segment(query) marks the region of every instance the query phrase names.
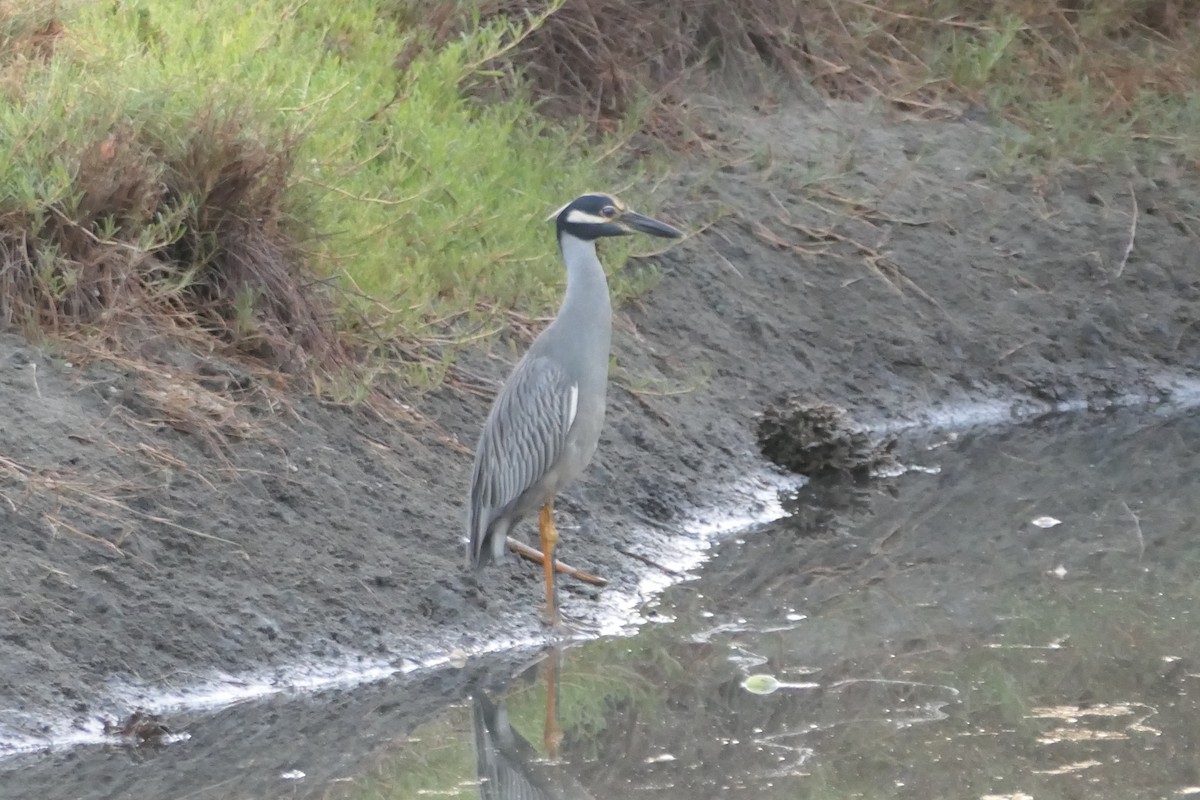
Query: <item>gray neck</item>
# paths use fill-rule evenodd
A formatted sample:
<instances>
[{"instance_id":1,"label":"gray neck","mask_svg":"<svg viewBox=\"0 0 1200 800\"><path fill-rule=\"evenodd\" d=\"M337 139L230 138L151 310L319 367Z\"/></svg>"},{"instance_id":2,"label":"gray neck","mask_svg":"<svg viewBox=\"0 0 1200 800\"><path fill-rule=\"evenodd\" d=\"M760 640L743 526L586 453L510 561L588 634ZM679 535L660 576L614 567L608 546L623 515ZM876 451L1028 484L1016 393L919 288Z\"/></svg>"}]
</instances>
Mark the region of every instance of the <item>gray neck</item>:
<instances>
[{"instance_id":1,"label":"gray neck","mask_svg":"<svg viewBox=\"0 0 1200 800\"><path fill-rule=\"evenodd\" d=\"M611 303L607 281L603 267L597 256L595 242L580 239L567 233L559 235L560 252L567 268L567 287L560 315L583 324L603 321L606 327L611 324Z\"/></svg>"},{"instance_id":2,"label":"gray neck","mask_svg":"<svg viewBox=\"0 0 1200 800\"><path fill-rule=\"evenodd\" d=\"M580 371L576 378L590 386L594 384L602 388L607 375L612 319L611 301L606 276L597 255L594 242L580 239L567 233L561 233L559 237L560 251L567 269L567 284L564 301L551 328L570 327L565 336L545 337L550 343L547 347L568 350L566 361L575 365Z\"/></svg>"}]
</instances>

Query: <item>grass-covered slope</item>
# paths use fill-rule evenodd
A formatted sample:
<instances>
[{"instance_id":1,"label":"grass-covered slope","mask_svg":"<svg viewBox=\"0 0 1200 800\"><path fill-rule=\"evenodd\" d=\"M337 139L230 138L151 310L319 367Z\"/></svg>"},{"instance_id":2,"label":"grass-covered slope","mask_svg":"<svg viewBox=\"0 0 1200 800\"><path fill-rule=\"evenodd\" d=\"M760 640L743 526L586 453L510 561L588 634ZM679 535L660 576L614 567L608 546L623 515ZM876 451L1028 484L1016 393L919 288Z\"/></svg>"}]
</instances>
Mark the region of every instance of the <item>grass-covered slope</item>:
<instances>
[{"instance_id":1,"label":"grass-covered slope","mask_svg":"<svg viewBox=\"0 0 1200 800\"><path fill-rule=\"evenodd\" d=\"M388 331L409 330L477 307L544 307L562 281L547 226L540 224L548 211L586 187L604 183L598 157L577 130L545 124L515 83L502 103L475 102L470 90L485 63L501 54L541 19L494 20L433 44L427 22L379 0L266 2L144 0L118 3L10 3L0 9L0 250L4 322L32 331L101 333L110 344L132 329L163 328L209 331L251 355L270 355L278 367L338 360L337 334L367 316Z\"/></svg>"},{"instance_id":2,"label":"grass-covered slope","mask_svg":"<svg viewBox=\"0 0 1200 800\"><path fill-rule=\"evenodd\" d=\"M551 307L562 283L544 214L580 191L617 184L609 162L622 143L602 140L603 133L635 127L702 150L711 147L688 126L687 81L716 69L810 85L830 95L872 99L935 118L980 109L1014 124L997 168L1047 169L1141 157L1165 145L1186 168L1200 159L1200 9L1183 1L1103 0L1086 4L1024 0L801 3L793 0L485 0L329 0L53 2L0 2L0 323L86 342L109 354L164 330L209 348L217 343L291 373L329 374L400 336L411 341L466 315L479 319L516 307L541 312Z\"/></svg>"}]
</instances>

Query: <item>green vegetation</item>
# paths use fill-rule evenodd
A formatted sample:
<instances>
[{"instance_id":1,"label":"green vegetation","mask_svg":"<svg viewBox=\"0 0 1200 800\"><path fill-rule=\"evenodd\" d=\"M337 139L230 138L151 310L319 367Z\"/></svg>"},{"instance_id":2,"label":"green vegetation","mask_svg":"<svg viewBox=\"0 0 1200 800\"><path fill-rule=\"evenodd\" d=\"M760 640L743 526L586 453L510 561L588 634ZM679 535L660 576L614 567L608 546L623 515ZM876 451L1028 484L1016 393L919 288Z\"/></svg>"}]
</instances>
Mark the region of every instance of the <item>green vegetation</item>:
<instances>
[{"instance_id":1,"label":"green vegetation","mask_svg":"<svg viewBox=\"0 0 1200 800\"><path fill-rule=\"evenodd\" d=\"M832 96L882 101L931 118L956 118L971 104L1008 120L1024 133L1013 137L1009 164L1041 171L1148 154L1149 147L1167 145L1195 167L1200 160L1200 5L1182 0L904 0L834 0L823 4L778 0L659 2L654 0L595 0L569 4L526 40L514 56L547 97L580 97L579 107L597 115L623 113L643 87L662 88L665 78L697 67L733 69L739 78L766 72L808 82ZM657 132L672 132L659 113L646 120ZM529 0L508 0L503 8L537 5ZM670 107L674 96L665 91L659 111Z\"/></svg>"},{"instance_id":2,"label":"green vegetation","mask_svg":"<svg viewBox=\"0 0 1200 800\"><path fill-rule=\"evenodd\" d=\"M803 28L813 33L809 60L824 67L816 69L819 84L830 91L858 97L881 96L891 103L933 118L957 116L966 102L1013 122L1024 134L1011 137L1010 165L1041 171L1143 157L1166 144L1193 168L1200 165L1200 6L1180 0L1097 0L1087 3L1008 0L981 2L974 0L904 0L888 3L844 0L815 11Z\"/></svg>"},{"instance_id":3,"label":"green vegetation","mask_svg":"<svg viewBox=\"0 0 1200 800\"><path fill-rule=\"evenodd\" d=\"M931 117L956 117L970 103L1014 123L1005 166L1038 170L1141 156L1164 144L1193 168L1200 158L1200 6L1182 1L1100 0L1090 3L960 0L838 0L832 2L689 0L513 0L418 3L413 0L263 0L251 4L217 0L199 6L175 0L115 0L103 3L0 0L0 320L35 334L74 337L110 354L152 331L213 341L292 374L327 375L402 341L456 342L500 329L509 310L538 315L551 310L563 280L541 218L582 189L615 186L622 133L636 128L676 145L696 142L681 88L689 73L726 70L764 81L802 80L835 97L874 98ZM445 348L400 347L425 380L436 382L445 371ZM644 288L645 277L620 277L616 289L627 296ZM626 252L618 247L607 262L618 269Z\"/></svg>"},{"instance_id":4,"label":"green vegetation","mask_svg":"<svg viewBox=\"0 0 1200 800\"><path fill-rule=\"evenodd\" d=\"M433 46L425 29L405 27L400 10L374 0L194 4L169 0L130 2L0 7L3 106L0 110L0 235L7 263L5 314L28 330L62 331L133 320L144 326L164 317L217 331L245 351L275 353L297 337L310 354L336 351L333 328L347 328L364 314L387 332L410 331L477 307L546 309L563 281L543 219L555 206L588 187L611 185L600 152L579 131L543 122L514 82L505 103L476 103L470 90L485 64L502 53L541 19L493 20ZM325 307L329 294L312 290L311 273L337 279L348 315L331 327Z\"/></svg>"}]
</instances>

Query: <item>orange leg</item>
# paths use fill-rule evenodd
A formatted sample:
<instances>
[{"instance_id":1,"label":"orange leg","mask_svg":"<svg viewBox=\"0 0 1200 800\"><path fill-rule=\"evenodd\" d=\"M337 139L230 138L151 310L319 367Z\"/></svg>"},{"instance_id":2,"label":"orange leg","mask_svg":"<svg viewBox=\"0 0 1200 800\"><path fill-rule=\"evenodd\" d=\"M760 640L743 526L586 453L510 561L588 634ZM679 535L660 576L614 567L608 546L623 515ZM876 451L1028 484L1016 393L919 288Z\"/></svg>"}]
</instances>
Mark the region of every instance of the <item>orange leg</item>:
<instances>
[{"instance_id":1,"label":"orange leg","mask_svg":"<svg viewBox=\"0 0 1200 800\"><path fill-rule=\"evenodd\" d=\"M543 506L539 515L539 522L540 542L544 559L544 566L546 593L546 614L548 622L555 627L559 626L560 620L556 600L556 575L554 553L558 540L558 536L553 518L553 498Z\"/></svg>"},{"instance_id":2,"label":"orange leg","mask_svg":"<svg viewBox=\"0 0 1200 800\"><path fill-rule=\"evenodd\" d=\"M546 708L544 724L544 743L548 756L552 759L557 759L559 755L559 748L564 735L558 724L556 710L558 695L557 673L561 655L556 647L550 655L545 665L546 694Z\"/></svg>"}]
</instances>

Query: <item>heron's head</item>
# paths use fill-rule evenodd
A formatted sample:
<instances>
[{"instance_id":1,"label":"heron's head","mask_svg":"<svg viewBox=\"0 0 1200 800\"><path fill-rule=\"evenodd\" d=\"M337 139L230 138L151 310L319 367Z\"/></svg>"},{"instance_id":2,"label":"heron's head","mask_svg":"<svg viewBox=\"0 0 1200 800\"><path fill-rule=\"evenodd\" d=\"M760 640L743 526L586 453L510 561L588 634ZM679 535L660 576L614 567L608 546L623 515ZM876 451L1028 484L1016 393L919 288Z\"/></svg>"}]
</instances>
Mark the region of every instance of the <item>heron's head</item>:
<instances>
[{"instance_id":1,"label":"heron's head","mask_svg":"<svg viewBox=\"0 0 1200 800\"><path fill-rule=\"evenodd\" d=\"M616 197L601 193L589 193L580 196L556 211L548 219L555 219L559 236L567 234L586 241L593 241L600 238L644 233L663 238L679 238L683 233L670 225L630 210Z\"/></svg>"}]
</instances>

